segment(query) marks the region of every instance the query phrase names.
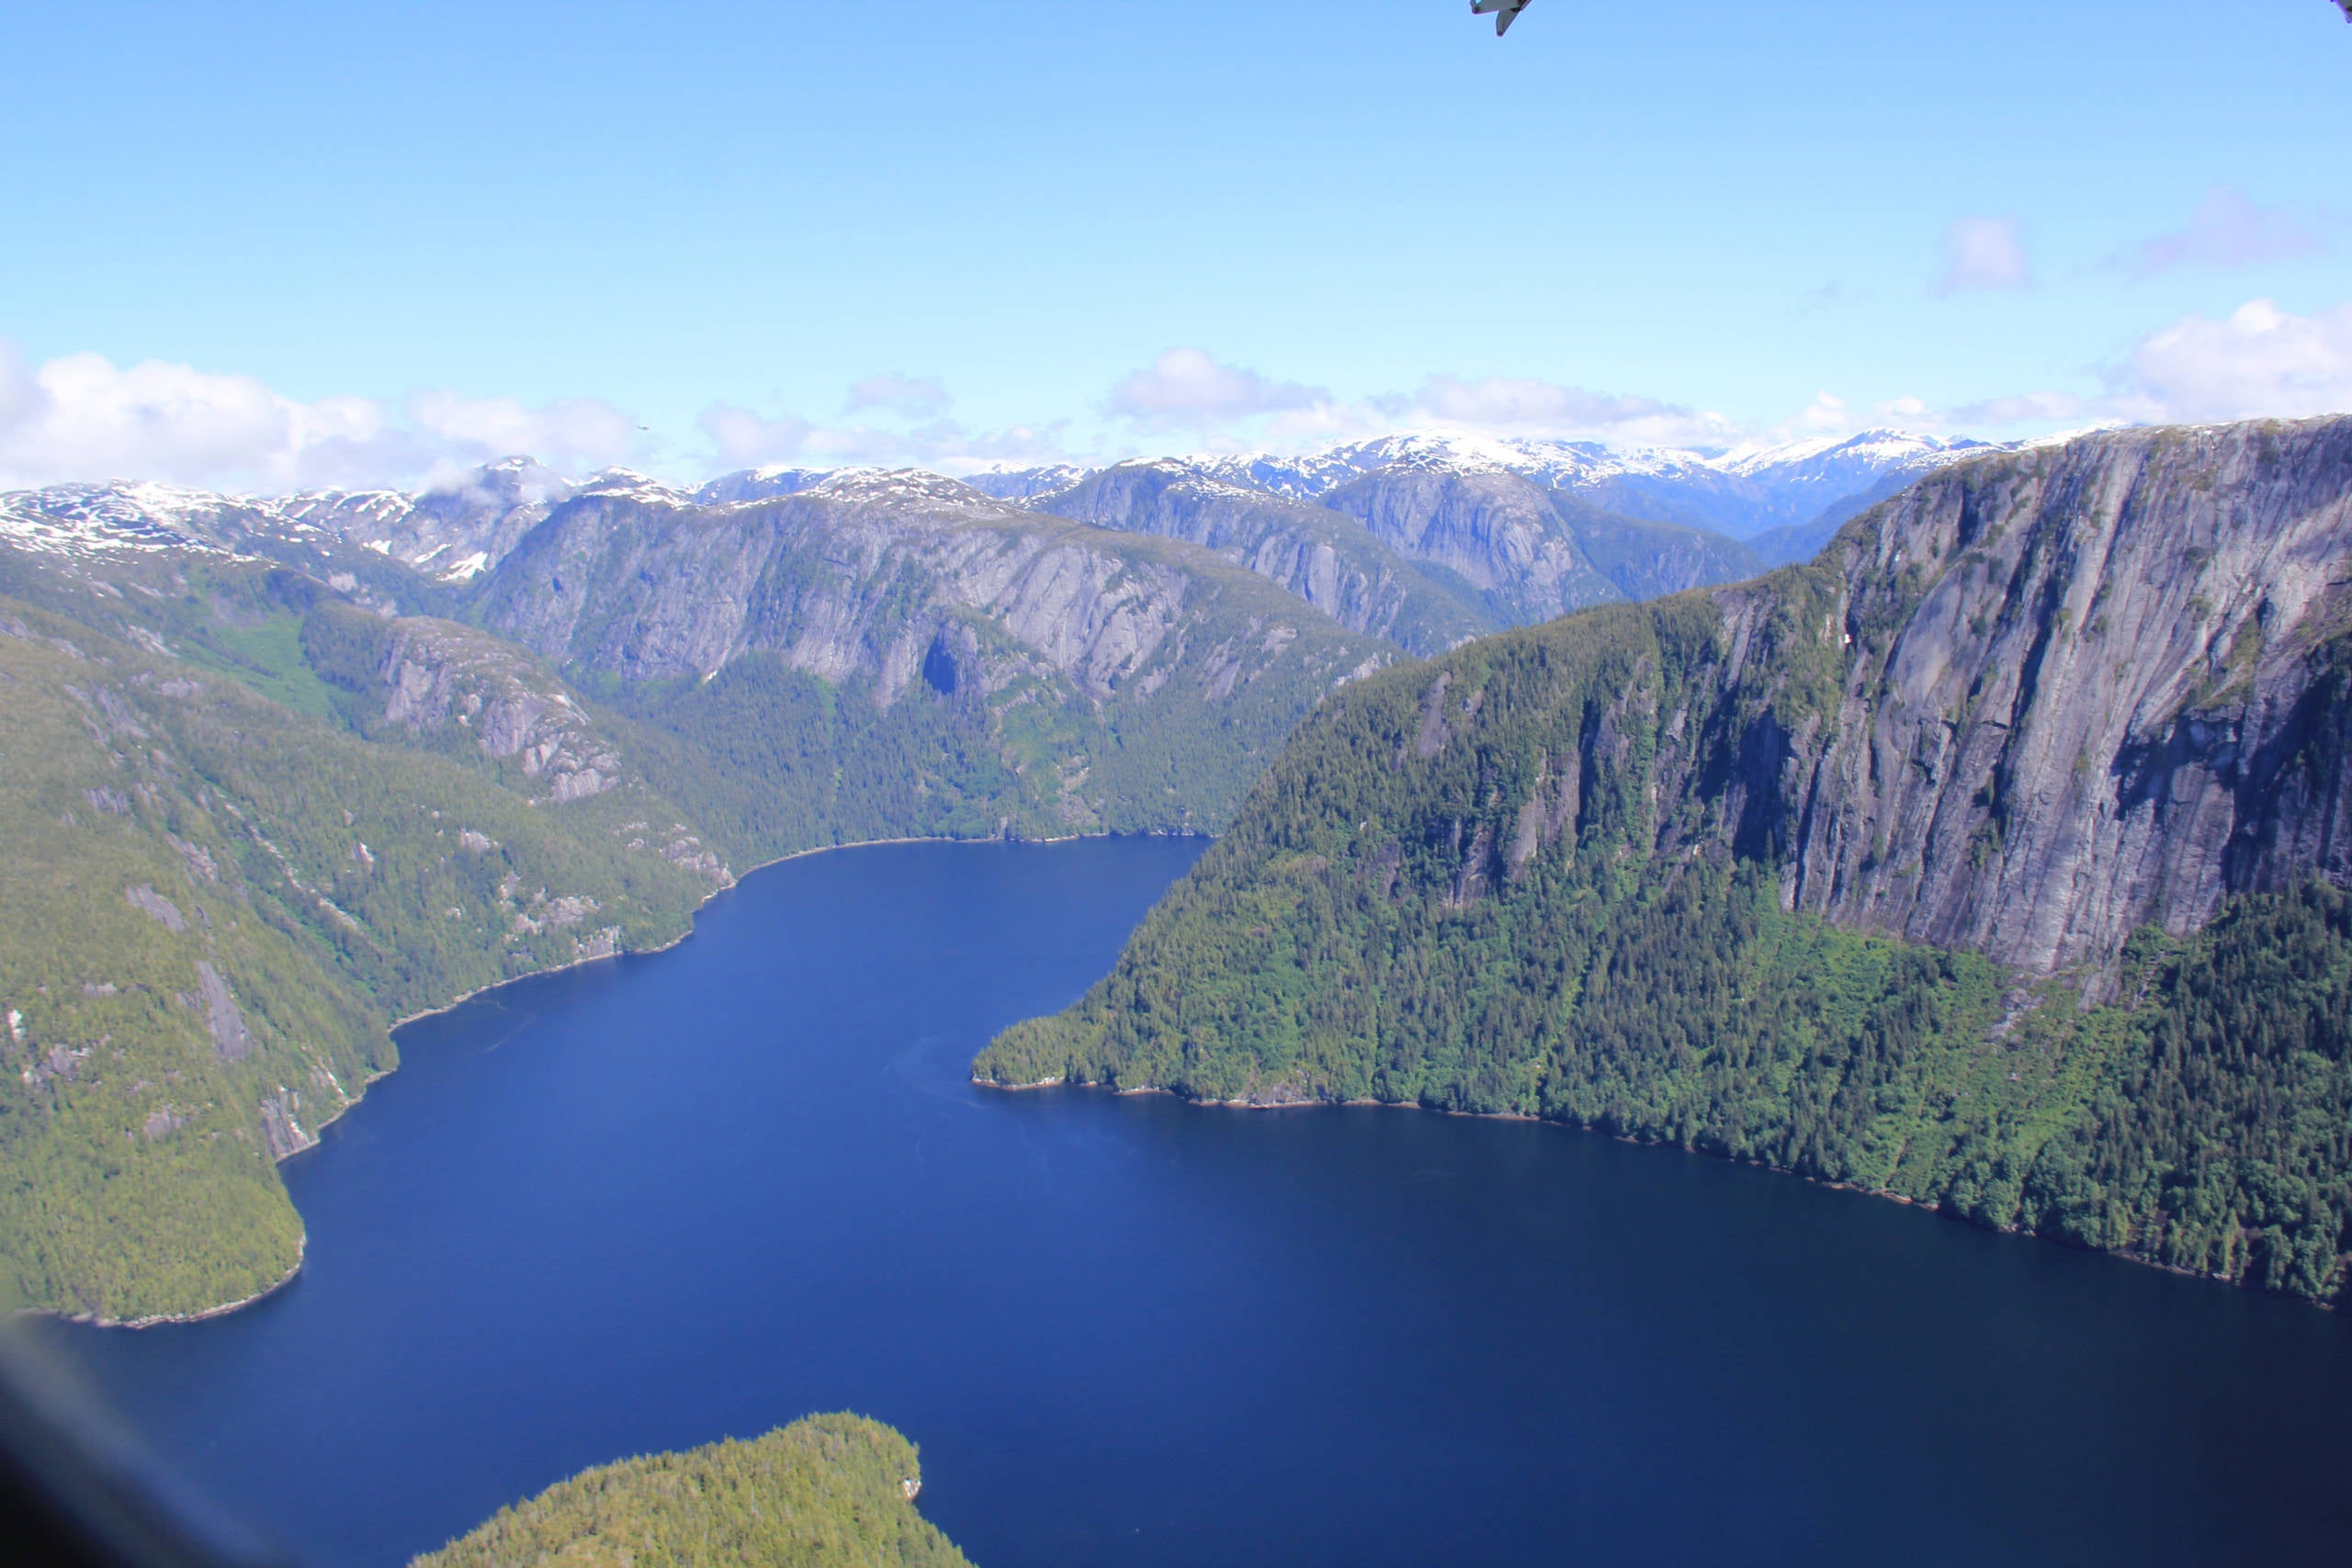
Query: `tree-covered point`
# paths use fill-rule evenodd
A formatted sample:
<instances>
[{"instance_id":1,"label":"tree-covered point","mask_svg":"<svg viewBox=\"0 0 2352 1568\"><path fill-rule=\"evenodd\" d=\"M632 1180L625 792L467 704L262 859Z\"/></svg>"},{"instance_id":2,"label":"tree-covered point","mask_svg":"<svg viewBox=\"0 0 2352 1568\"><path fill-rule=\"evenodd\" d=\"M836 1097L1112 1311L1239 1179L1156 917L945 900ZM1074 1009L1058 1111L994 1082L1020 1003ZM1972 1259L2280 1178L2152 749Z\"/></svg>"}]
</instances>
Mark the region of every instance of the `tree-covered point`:
<instances>
[{"instance_id":1,"label":"tree-covered point","mask_svg":"<svg viewBox=\"0 0 2352 1568\"><path fill-rule=\"evenodd\" d=\"M1752 633L1781 676L1761 690L1723 682L1724 617L1702 597L1598 612L1503 636L1354 685L1306 724L1227 834L1146 919L1113 972L1066 1011L1008 1029L974 1063L978 1079L1011 1086L1065 1080L1247 1103L1372 1100L1463 1111L1534 1115L1897 1194L1968 1217L2322 1299L2343 1299L2352 1199L2352 899L2321 885L2245 897L2185 942L2145 932L2126 953L2108 1006L2087 1007L2066 978L2030 980L1974 953L1908 945L1782 908L1780 858L1788 829L1747 741L1766 720L1790 734L1826 713L1849 652L1823 643L1819 576L1795 568L1769 579L1780 608Z\"/></svg>"},{"instance_id":2,"label":"tree-covered point","mask_svg":"<svg viewBox=\"0 0 2352 1568\"><path fill-rule=\"evenodd\" d=\"M412 1568L508 1568L548 1562L588 1568L696 1568L711 1564L770 1564L810 1568L967 1568L968 1560L917 1511L912 1496L921 1483L915 1446L897 1431L872 1419L840 1414L809 1416L750 1441L728 1440L682 1452L634 1458L588 1470L513 1506L437 1551L416 1558Z\"/></svg>"}]
</instances>

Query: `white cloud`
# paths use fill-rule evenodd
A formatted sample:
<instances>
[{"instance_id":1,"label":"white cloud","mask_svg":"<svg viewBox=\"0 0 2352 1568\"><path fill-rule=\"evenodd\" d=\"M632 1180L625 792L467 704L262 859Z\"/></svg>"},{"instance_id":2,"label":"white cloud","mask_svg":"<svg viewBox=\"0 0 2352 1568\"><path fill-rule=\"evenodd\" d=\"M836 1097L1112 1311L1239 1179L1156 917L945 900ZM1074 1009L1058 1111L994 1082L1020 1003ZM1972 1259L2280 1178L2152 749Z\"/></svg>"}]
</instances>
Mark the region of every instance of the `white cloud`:
<instances>
[{"instance_id":1,"label":"white cloud","mask_svg":"<svg viewBox=\"0 0 2352 1568\"><path fill-rule=\"evenodd\" d=\"M407 400L407 412L414 429L465 466L507 455L529 453L559 471L577 472L618 463L639 446L636 423L620 410L596 399L567 398L530 406L512 398L466 399L447 390L416 393Z\"/></svg>"},{"instance_id":2,"label":"white cloud","mask_svg":"<svg viewBox=\"0 0 2352 1568\"><path fill-rule=\"evenodd\" d=\"M1932 434L1991 434L2134 423L2212 423L2257 418L2297 418L2352 412L2352 302L2300 317L2259 298L2220 318L2188 315L2146 335L2098 375L2104 389L2088 395L2049 388L1940 407L1910 397L1875 405L1872 422ZM1800 429L1836 433L1860 427L1839 400L1825 393L1794 423Z\"/></svg>"},{"instance_id":3,"label":"white cloud","mask_svg":"<svg viewBox=\"0 0 2352 1568\"><path fill-rule=\"evenodd\" d=\"M1428 378L1408 405L1421 421L1501 432L1568 437L1589 436L1656 442L1701 441L1721 438L1730 427L1718 417L1638 395L1602 393L1533 378L1492 377L1468 381L1446 375Z\"/></svg>"},{"instance_id":4,"label":"white cloud","mask_svg":"<svg viewBox=\"0 0 2352 1568\"><path fill-rule=\"evenodd\" d=\"M2352 411L2352 303L2301 317L2287 313L2269 299L2254 299L2222 320L2188 315L2142 340L2115 376L2114 404L2129 417L2160 421L2209 422L2256 417L2300 417Z\"/></svg>"},{"instance_id":5,"label":"white cloud","mask_svg":"<svg viewBox=\"0 0 2352 1568\"><path fill-rule=\"evenodd\" d=\"M917 464L952 474L965 472L995 463L1059 461L1069 456L1062 444L1068 422L1056 422L1043 426L1017 425L996 431L973 431L953 421L940 420L905 431L863 425L824 426L789 413L768 417L733 404L717 403L704 409L696 423L712 442L720 468L735 468L778 463L797 463L816 467Z\"/></svg>"},{"instance_id":6,"label":"white cloud","mask_svg":"<svg viewBox=\"0 0 2352 1568\"><path fill-rule=\"evenodd\" d=\"M1825 390L1817 391L1794 423L1799 429L1816 434L1838 434L1856 427L1845 400ZM1903 400L1907 403L1916 403L1917 400Z\"/></svg>"},{"instance_id":7,"label":"white cloud","mask_svg":"<svg viewBox=\"0 0 2352 1568\"><path fill-rule=\"evenodd\" d=\"M1935 290L1942 295L1969 290L2026 289L2031 287L2030 269L2019 223L2015 217L1965 216L1953 220L1947 228L1943 241L1945 262Z\"/></svg>"},{"instance_id":8,"label":"white cloud","mask_svg":"<svg viewBox=\"0 0 2352 1568\"><path fill-rule=\"evenodd\" d=\"M787 414L772 420L735 405L716 402L701 412L696 423L712 441L722 467L743 468L789 460L801 455L812 426L808 422Z\"/></svg>"},{"instance_id":9,"label":"white cloud","mask_svg":"<svg viewBox=\"0 0 2352 1568\"><path fill-rule=\"evenodd\" d=\"M1257 443L1294 446L1381 434L1403 429L1447 429L1568 439L1595 438L1650 444L1721 443L1737 434L1721 416L1642 396L1601 392L1532 378L1430 375L1417 389L1350 400L1300 382L1276 381L1256 370L1225 364L1199 349L1174 349L1114 387L1106 407L1142 432L1196 431L1216 449Z\"/></svg>"},{"instance_id":10,"label":"white cloud","mask_svg":"<svg viewBox=\"0 0 2352 1568\"><path fill-rule=\"evenodd\" d=\"M1945 427L1998 430L2030 424L2045 425L2080 421L2092 412L2091 405L2079 396L2054 389L1998 396L1960 405L1951 410L1930 413L1930 418Z\"/></svg>"},{"instance_id":11,"label":"white cloud","mask_svg":"<svg viewBox=\"0 0 2352 1568\"><path fill-rule=\"evenodd\" d=\"M2220 185L2208 193L2184 228L2150 239L2135 248L2127 264L2143 277L2187 265L2236 269L2315 253L2320 248L2317 237L2285 209L2257 207L2242 188Z\"/></svg>"},{"instance_id":12,"label":"white cloud","mask_svg":"<svg viewBox=\"0 0 2352 1568\"><path fill-rule=\"evenodd\" d=\"M944 413L952 400L942 381L935 378L911 378L897 374L885 373L867 377L850 386L843 412L853 413L870 409L880 409L915 419L932 418Z\"/></svg>"},{"instance_id":13,"label":"white cloud","mask_svg":"<svg viewBox=\"0 0 2352 1568\"><path fill-rule=\"evenodd\" d=\"M1253 370L1220 364L1206 350L1176 347L1161 354L1150 367L1133 372L1110 391L1108 410L1148 429L1208 429L1268 413L1308 410L1332 401L1329 392L1295 382L1274 382Z\"/></svg>"},{"instance_id":14,"label":"white cloud","mask_svg":"<svg viewBox=\"0 0 2352 1568\"><path fill-rule=\"evenodd\" d=\"M405 484L436 479L482 462L527 451L563 468L604 467L633 450L635 428L626 414L595 400L571 399L532 407L512 399L469 400L448 392L420 392L397 407L366 397L331 397L307 402L284 397L254 378L153 360L120 367L96 353L65 355L28 371L15 353L0 349L0 483L16 485L128 478L207 486L281 490L321 484Z\"/></svg>"}]
</instances>

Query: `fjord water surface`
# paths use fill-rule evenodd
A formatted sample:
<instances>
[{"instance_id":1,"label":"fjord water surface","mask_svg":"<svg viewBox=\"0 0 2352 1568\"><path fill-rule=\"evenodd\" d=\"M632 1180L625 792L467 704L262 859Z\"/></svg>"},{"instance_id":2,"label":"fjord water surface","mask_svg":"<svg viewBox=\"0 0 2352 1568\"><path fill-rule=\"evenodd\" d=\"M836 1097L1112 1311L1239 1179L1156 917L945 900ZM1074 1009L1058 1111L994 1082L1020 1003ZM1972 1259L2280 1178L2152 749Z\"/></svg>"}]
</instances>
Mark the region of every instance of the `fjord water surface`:
<instances>
[{"instance_id":1,"label":"fjord water surface","mask_svg":"<svg viewBox=\"0 0 2352 1568\"><path fill-rule=\"evenodd\" d=\"M969 1058L999 1027L1068 1001L1109 966L1128 931L1202 843L1128 839L1055 845L888 845L802 859L750 876L677 949L520 983L402 1032L404 1066L286 1172L311 1237L304 1273L279 1295L218 1321L143 1331L46 1330L164 1454L223 1505L318 1565L400 1563L581 1467L850 1407L898 1425L923 1449L923 1507L980 1565L2185 1562L2335 1560L2352 1521L2352 1324L2315 1309L2016 1238L1710 1159L1545 1126L1354 1108L1253 1113L1082 1091L983 1092L965 1081Z\"/></svg>"}]
</instances>

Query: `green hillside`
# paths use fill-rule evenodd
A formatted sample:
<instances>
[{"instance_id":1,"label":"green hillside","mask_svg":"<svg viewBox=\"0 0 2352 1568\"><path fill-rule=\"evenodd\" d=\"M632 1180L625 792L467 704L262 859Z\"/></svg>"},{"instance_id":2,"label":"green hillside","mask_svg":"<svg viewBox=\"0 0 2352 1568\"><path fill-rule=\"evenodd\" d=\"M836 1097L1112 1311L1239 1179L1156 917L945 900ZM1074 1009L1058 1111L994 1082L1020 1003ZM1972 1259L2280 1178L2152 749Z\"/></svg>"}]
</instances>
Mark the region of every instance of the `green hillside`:
<instances>
[{"instance_id":1,"label":"green hillside","mask_svg":"<svg viewBox=\"0 0 2352 1568\"><path fill-rule=\"evenodd\" d=\"M1593 612L1488 639L1354 685L1306 723L1226 836L1147 919L1114 972L1066 1012L1011 1028L975 1062L976 1077L1005 1085L1073 1081L1253 1103L1361 1099L1544 1117L1895 1193L1967 1216L2326 1300L2343 1295L2352 1200L2352 1073L2345 1046L2352 991L2352 901L2320 884L2239 898L2199 934L2177 942L2145 931L2117 960L2107 1006L2082 1005L2083 976L2031 976L1969 951L1909 944L1784 908L1780 887L1798 809L1777 795L1778 759L1756 760L1757 736L1818 734L1895 629L1883 626L1844 648L1821 634L1842 612L1833 570L1777 572L1740 602L1770 608L1747 626L1747 677L1729 681L1730 623L1708 594Z\"/></svg>"},{"instance_id":2,"label":"green hillside","mask_svg":"<svg viewBox=\"0 0 2352 1568\"><path fill-rule=\"evenodd\" d=\"M296 617L257 571L175 586L244 633L163 653L152 616L121 622L141 642L94 627L120 588L73 620L20 599L0 599L0 830L11 851L0 864L0 1253L12 1299L113 1319L196 1311L266 1288L295 1265L301 1230L274 1168L395 1061L388 1024L482 986L600 952L673 940L712 882L622 835L629 820L674 817L641 785L569 804L537 804L497 783L494 769L418 748L369 743L322 716L335 694L300 660Z\"/></svg>"}]
</instances>

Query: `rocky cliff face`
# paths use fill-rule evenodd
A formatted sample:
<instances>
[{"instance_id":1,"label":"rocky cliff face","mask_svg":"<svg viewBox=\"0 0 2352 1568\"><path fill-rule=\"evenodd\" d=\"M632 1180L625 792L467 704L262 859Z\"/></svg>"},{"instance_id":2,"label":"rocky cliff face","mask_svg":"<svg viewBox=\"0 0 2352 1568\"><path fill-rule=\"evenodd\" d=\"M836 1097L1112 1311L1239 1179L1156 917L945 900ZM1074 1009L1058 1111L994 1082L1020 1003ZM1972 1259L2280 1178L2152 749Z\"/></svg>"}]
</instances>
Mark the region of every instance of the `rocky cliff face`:
<instances>
[{"instance_id":1,"label":"rocky cliff face","mask_svg":"<svg viewBox=\"0 0 2352 1568\"><path fill-rule=\"evenodd\" d=\"M1636 777L1655 849L1667 853L1706 839L1781 863L1785 906L1915 942L1973 948L2030 972L2109 964L2143 924L2179 936L2203 926L2229 894L2278 888L2313 873L2349 883L2346 661L2352 655L2352 419L2103 434L2050 449L1983 457L1952 466L1851 525L1815 563L1713 593L1719 630L1681 684L1653 663L1635 668L1569 751L1552 759L1516 820L1465 847L1464 886L1490 886L1575 825L1580 797ZM1476 728L1446 714L1434 683L1419 740L1424 752Z\"/></svg>"},{"instance_id":2,"label":"rocky cliff face","mask_svg":"<svg viewBox=\"0 0 2352 1568\"><path fill-rule=\"evenodd\" d=\"M1390 638L1416 654L1437 652L1498 626L1491 611L1460 582L1435 581L1353 522L1325 508L1206 477L1193 464L1166 459L1125 463L1088 476L1073 486L1029 502L1035 510L1097 526L1187 540L1270 580L1352 630Z\"/></svg>"},{"instance_id":3,"label":"rocky cliff face","mask_svg":"<svg viewBox=\"0 0 2352 1568\"><path fill-rule=\"evenodd\" d=\"M529 790L535 784L549 801L564 802L597 795L622 783L623 763L613 741L594 729L586 712L548 671L511 646L473 628L439 621L406 618L388 626L375 664L372 710L361 715L363 733L377 734L394 726L415 737L462 735L483 758L512 762Z\"/></svg>"},{"instance_id":4,"label":"rocky cliff face","mask_svg":"<svg viewBox=\"0 0 2352 1568\"><path fill-rule=\"evenodd\" d=\"M1502 468L1407 457L1332 490L1322 498L1325 506L1359 520L1372 535L1405 556L1446 567L1480 589L1506 620L1527 624L1596 604L1647 598L1745 576L1758 565L1752 554L1735 541L1692 528L1649 523L1609 512Z\"/></svg>"},{"instance_id":5,"label":"rocky cliff face","mask_svg":"<svg viewBox=\"0 0 2352 1568\"><path fill-rule=\"evenodd\" d=\"M2336 1301L2352 1286L2352 418L2101 434L2043 450L1963 458L1851 523L1816 560L1736 586L1600 609L1489 637L1348 690L1302 728L1228 834L1146 919L1114 972L1065 1013L1008 1031L975 1067L992 1082L1092 1081L1261 1103L1362 1097L1553 1117L1793 1169L2193 1270Z\"/></svg>"},{"instance_id":6,"label":"rocky cliff face","mask_svg":"<svg viewBox=\"0 0 2352 1568\"><path fill-rule=\"evenodd\" d=\"M1233 678L1208 682L1220 701L1264 659L1279 659L1308 628L1315 659L1336 656L1320 619L1205 556L1187 557L1012 508L937 475L865 472L840 475L789 497L706 512L641 490L586 491L564 505L502 566L481 604L488 626L549 658L633 679L707 676L746 651L768 651L830 682L865 677L886 707L919 679L987 696L1031 677L1067 682L1091 700L1104 701L1168 661L1199 656L1206 605L1238 598L1260 611L1253 644L1234 649ZM1388 651L1366 640L1333 678Z\"/></svg>"},{"instance_id":7,"label":"rocky cliff face","mask_svg":"<svg viewBox=\"0 0 2352 1568\"><path fill-rule=\"evenodd\" d=\"M1013 793L1042 811L1049 831L1220 826L1290 728L1331 690L1398 657L1395 644L1347 629L1257 575L1184 542L1098 530L1012 506L936 475L865 471L842 474L791 495L716 508L648 486L589 487L562 504L497 570L476 606L488 626L567 668L650 690L647 682L690 681L722 696L731 682L713 681L753 655L826 683L912 736L933 708L952 716L956 739L934 736L919 746L1011 769ZM964 772L921 782L931 799L974 788ZM700 703L639 712L648 722L673 727ZM1003 830L1036 825L1008 799ZM766 723L729 707L721 724ZM765 704L796 700L763 687Z\"/></svg>"},{"instance_id":8,"label":"rocky cliff face","mask_svg":"<svg viewBox=\"0 0 2352 1568\"><path fill-rule=\"evenodd\" d=\"M1823 562L1841 575L1838 636L1860 643L1837 711L1820 735L1789 737L1780 787L1790 841L1786 894L1792 906L1937 944L1974 946L2018 966L2043 970L2113 954L2132 928L2153 920L2177 935L2203 925L2228 893L2276 888L2311 873L2349 882L2345 636L2352 627L2352 420L2098 435L2055 450L1969 461L1930 479L1849 529ZM1724 595L1732 646L1741 648L1758 606L1744 594Z\"/></svg>"}]
</instances>

